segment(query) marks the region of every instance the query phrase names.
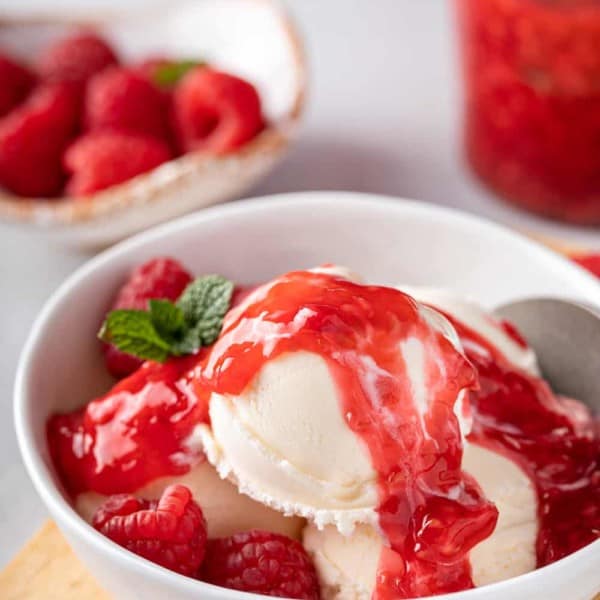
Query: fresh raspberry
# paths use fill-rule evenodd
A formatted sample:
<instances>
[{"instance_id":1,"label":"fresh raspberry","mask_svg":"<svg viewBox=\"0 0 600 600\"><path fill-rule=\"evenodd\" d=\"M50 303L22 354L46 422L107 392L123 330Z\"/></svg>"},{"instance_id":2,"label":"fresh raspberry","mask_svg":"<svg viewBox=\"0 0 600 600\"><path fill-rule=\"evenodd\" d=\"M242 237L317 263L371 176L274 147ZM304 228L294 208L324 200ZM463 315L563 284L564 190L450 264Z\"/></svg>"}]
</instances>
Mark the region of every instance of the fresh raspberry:
<instances>
[{"instance_id":1,"label":"fresh raspberry","mask_svg":"<svg viewBox=\"0 0 600 600\"><path fill-rule=\"evenodd\" d=\"M172 485L167 487L158 501L150 501L125 494L111 496L97 510L93 517L92 523L95 528L113 541L125 548L159 565L184 575L191 576L196 574L204 558L206 546L206 524L201 508L193 499L190 490L182 485Z\"/></svg>"},{"instance_id":2,"label":"fresh raspberry","mask_svg":"<svg viewBox=\"0 0 600 600\"><path fill-rule=\"evenodd\" d=\"M152 259L134 269L127 281L120 290L113 305L113 309L121 309L125 308L136 309L146 309L148 300L153 299L164 299L176 301L183 291L192 280L192 277L176 259L166 257Z\"/></svg>"},{"instance_id":3,"label":"fresh raspberry","mask_svg":"<svg viewBox=\"0 0 600 600\"><path fill-rule=\"evenodd\" d=\"M210 583L232 589L272 596L311 600L318 600L320 596L317 577L314 566L301 544L285 536L269 532L256 530L245 533L239 533L227 538L209 540L205 559L201 572L202 579Z\"/></svg>"},{"instance_id":4,"label":"fresh raspberry","mask_svg":"<svg viewBox=\"0 0 600 600\"><path fill-rule=\"evenodd\" d=\"M260 99L256 90L251 84L239 78L209 68L199 67L187 73L173 92L173 124L181 151L203 151L216 154L223 154L234 150L253 138L264 127Z\"/></svg>"},{"instance_id":5,"label":"fresh raspberry","mask_svg":"<svg viewBox=\"0 0 600 600\"><path fill-rule=\"evenodd\" d=\"M55 196L61 192L65 179L65 175L61 165L62 153L77 129L79 117L79 94L70 84L47 84L36 89L25 102L0 120L0 184L17 194L25 196Z\"/></svg>"},{"instance_id":6,"label":"fresh raspberry","mask_svg":"<svg viewBox=\"0 0 600 600\"><path fill-rule=\"evenodd\" d=\"M22 66L17 63L8 56L0 54L0 117L2 117L19 104L25 99L35 84L35 78L32 73Z\"/></svg>"},{"instance_id":7,"label":"fresh raspberry","mask_svg":"<svg viewBox=\"0 0 600 600\"><path fill-rule=\"evenodd\" d=\"M169 147L163 142L152 137L138 134L121 133L110 131L100 131L87 134L75 140L65 153L63 161L66 169L72 176L65 189L70 196L85 196L128 180L152 169L169 160L171 156Z\"/></svg>"},{"instance_id":8,"label":"fresh raspberry","mask_svg":"<svg viewBox=\"0 0 600 600\"><path fill-rule=\"evenodd\" d=\"M143 363L143 361L137 357L124 353L115 346L111 345L103 345L105 365L110 374L119 379L126 377L136 371Z\"/></svg>"},{"instance_id":9,"label":"fresh raspberry","mask_svg":"<svg viewBox=\"0 0 600 600\"><path fill-rule=\"evenodd\" d=\"M137 267L120 290L111 309L146 309L149 299L164 299L175 301L192 280L191 276L178 261L167 257L153 259ZM143 363L142 359L121 352L117 347L106 345L104 348L106 369L115 377L122 378L134 372Z\"/></svg>"},{"instance_id":10,"label":"fresh raspberry","mask_svg":"<svg viewBox=\"0 0 600 600\"><path fill-rule=\"evenodd\" d=\"M169 135L167 112L168 107L164 93L146 77L130 69L112 68L94 77L89 83L86 97L85 116L86 125L90 130L111 129L124 132L139 133L167 140Z\"/></svg>"},{"instance_id":11,"label":"fresh raspberry","mask_svg":"<svg viewBox=\"0 0 600 600\"><path fill-rule=\"evenodd\" d=\"M92 76L110 66L118 64L117 56L107 42L95 34L88 32L83 32L60 40L51 46L39 57L37 68L42 78L52 81L74 81L80 83L84 83Z\"/></svg>"}]
</instances>

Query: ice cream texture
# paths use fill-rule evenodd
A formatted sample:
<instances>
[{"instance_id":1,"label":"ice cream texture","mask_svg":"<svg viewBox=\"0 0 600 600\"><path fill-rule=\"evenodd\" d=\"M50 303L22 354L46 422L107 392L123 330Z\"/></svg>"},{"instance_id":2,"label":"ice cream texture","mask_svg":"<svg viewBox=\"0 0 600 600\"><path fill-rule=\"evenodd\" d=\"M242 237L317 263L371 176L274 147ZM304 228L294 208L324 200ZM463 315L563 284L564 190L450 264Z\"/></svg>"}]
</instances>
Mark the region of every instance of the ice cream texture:
<instances>
[{"instance_id":1,"label":"ice cream texture","mask_svg":"<svg viewBox=\"0 0 600 600\"><path fill-rule=\"evenodd\" d=\"M347 422L352 410L339 410L344 399L330 365L331 357L325 356L317 349L307 350L295 344L278 352L276 339L266 342L275 356L259 366L246 386L237 394L213 394L210 400L210 424L202 427L202 438L207 455L222 476L233 480L243 492L259 501L285 513L303 516L321 526L333 523L343 533L351 533L355 523L378 523L378 474L372 463L367 445ZM427 347L414 335L398 340L393 332L392 350L402 360L410 386L416 419L421 419L428 407L426 355L438 353L433 342ZM342 360L350 362L352 370L363 371L363 384L370 403L376 405L383 402L378 387L385 376L370 355L357 353L358 345L354 344ZM452 327L442 316L425 306L418 306L416 313L433 338L437 335L459 356L459 340ZM309 322L316 314L314 309L298 306L293 328L311 328ZM223 343L226 353L234 345L246 342L238 337ZM323 269L315 272L339 277L340 270ZM235 325L230 336L245 336ZM451 402L461 408L461 401L456 393ZM279 336L287 343L290 333L280 331ZM251 325L252 334L265 323ZM264 291L247 301L251 306ZM464 433L468 432L469 421L462 423ZM465 421L459 411L458 421Z\"/></svg>"},{"instance_id":2,"label":"ice cream texture","mask_svg":"<svg viewBox=\"0 0 600 600\"><path fill-rule=\"evenodd\" d=\"M462 467L478 482L487 498L492 500L498 510L498 521L492 534L473 548L469 554L469 559L473 584L477 587L519 575L536 569L537 503L534 487L524 472L512 461L499 454L473 444L466 444ZM384 537L377 528L367 525L359 525L351 536L346 536L330 525L321 529L310 523L303 531L303 543L312 556L321 579L322 596L324 600L367 600L372 597L376 586L379 559L386 543Z\"/></svg>"},{"instance_id":3,"label":"ice cream texture","mask_svg":"<svg viewBox=\"0 0 600 600\"><path fill-rule=\"evenodd\" d=\"M47 429L54 461L81 514L87 518L105 494L130 492L156 496L173 480L187 484L205 512L211 537L257 527L303 539L320 576L323 599L347 600L409 598L467 589L521 574L553 561L594 540L600 527L598 445L592 416L579 406L553 395L541 379L533 351L509 324L499 322L474 303L444 291L422 288L365 286L350 270L330 265L316 269L288 273L256 288L228 313L216 344L194 356L171 360L163 365L148 363L106 395L76 413L54 417Z\"/></svg>"},{"instance_id":4,"label":"ice cream texture","mask_svg":"<svg viewBox=\"0 0 600 600\"><path fill-rule=\"evenodd\" d=\"M476 304L444 290L401 287L418 300L443 311L455 325L467 354L478 369L481 388L470 395L474 426L465 444L462 466L479 484L498 510L498 521L492 534L473 548L469 554L472 580L477 587L525 573L567 554L594 540L599 533L593 531L599 522L598 450L599 446L593 418L583 406L554 396L537 376L539 372L533 352L510 325L498 321ZM334 527L318 528L310 523L303 532L304 544L312 555L321 579L324 600L344 599L359 600L377 597L378 558L388 542L375 527L362 526L351 536L343 536Z\"/></svg>"}]
</instances>

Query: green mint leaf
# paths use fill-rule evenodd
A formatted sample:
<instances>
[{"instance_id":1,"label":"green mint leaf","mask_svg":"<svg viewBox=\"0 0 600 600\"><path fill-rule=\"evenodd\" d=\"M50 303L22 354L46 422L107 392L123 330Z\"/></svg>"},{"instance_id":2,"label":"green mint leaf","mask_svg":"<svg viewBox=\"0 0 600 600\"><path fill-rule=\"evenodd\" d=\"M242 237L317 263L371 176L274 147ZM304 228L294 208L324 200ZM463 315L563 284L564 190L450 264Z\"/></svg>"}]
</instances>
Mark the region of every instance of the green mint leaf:
<instances>
[{"instance_id":1,"label":"green mint leaf","mask_svg":"<svg viewBox=\"0 0 600 600\"><path fill-rule=\"evenodd\" d=\"M186 331L177 349L180 352L195 352L203 345L209 345L213 343L220 333L224 317L229 308L234 287L232 282L219 275L209 275L197 279L189 284L176 304L183 312L186 324Z\"/></svg>"},{"instance_id":2,"label":"green mint leaf","mask_svg":"<svg viewBox=\"0 0 600 600\"><path fill-rule=\"evenodd\" d=\"M209 275L197 279L189 284L176 304L167 300L151 299L148 304L148 310L112 310L107 316L98 335L105 342L114 345L123 352L143 359L163 362L171 355L193 354L203 346L212 344L220 333L225 315L229 308L233 289L233 283L218 275Z\"/></svg>"},{"instance_id":3,"label":"green mint leaf","mask_svg":"<svg viewBox=\"0 0 600 600\"><path fill-rule=\"evenodd\" d=\"M146 360L153 360L159 362L164 362L170 354L170 343L162 338L154 326L151 314L145 311L135 310L114 310L108 314L98 334L99 338L107 343L112 344L122 351Z\"/></svg>"},{"instance_id":4,"label":"green mint leaf","mask_svg":"<svg viewBox=\"0 0 600 600\"><path fill-rule=\"evenodd\" d=\"M201 333L194 328L191 328L186 330L181 338L173 343L171 349L174 355L183 355L196 353L203 345Z\"/></svg>"},{"instance_id":5,"label":"green mint leaf","mask_svg":"<svg viewBox=\"0 0 600 600\"><path fill-rule=\"evenodd\" d=\"M159 300L153 299L149 301L149 310L152 323L159 334L162 338L167 339L176 336L184 330L185 322L183 311L173 303L167 300Z\"/></svg>"},{"instance_id":6,"label":"green mint leaf","mask_svg":"<svg viewBox=\"0 0 600 600\"><path fill-rule=\"evenodd\" d=\"M205 63L201 61L187 60L175 62L170 62L157 66L154 72L153 77L155 83L162 87L171 87L178 83L189 71L197 67L205 65Z\"/></svg>"}]
</instances>

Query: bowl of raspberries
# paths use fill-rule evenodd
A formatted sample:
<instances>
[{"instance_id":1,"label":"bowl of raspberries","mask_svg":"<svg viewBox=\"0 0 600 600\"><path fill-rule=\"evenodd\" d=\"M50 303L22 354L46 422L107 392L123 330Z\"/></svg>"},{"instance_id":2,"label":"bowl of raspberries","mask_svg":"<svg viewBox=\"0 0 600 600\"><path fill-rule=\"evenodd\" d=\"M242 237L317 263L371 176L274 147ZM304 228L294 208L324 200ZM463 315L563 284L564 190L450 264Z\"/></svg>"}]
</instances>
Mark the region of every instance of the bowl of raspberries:
<instances>
[{"instance_id":1,"label":"bowl of raspberries","mask_svg":"<svg viewBox=\"0 0 600 600\"><path fill-rule=\"evenodd\" d=\"M203 0L177 3L166 12L164 5L81 23L72 18L1 17L0 28L0 219L38 229L38 234L79 246L102 247L156 223L239 195L270 170L285 153L302 115L305 89L305 60L296 30L277 2L270 0Z\"/></svg>"}]
</instances>

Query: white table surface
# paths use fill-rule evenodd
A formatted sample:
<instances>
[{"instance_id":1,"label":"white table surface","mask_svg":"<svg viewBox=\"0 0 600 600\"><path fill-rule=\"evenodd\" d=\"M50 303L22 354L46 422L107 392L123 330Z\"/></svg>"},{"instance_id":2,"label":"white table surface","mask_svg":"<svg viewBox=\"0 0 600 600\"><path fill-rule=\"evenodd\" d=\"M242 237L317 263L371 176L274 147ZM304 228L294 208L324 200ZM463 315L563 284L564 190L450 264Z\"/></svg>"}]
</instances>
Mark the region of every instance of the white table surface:
<instances>
[{"instance_id":1,"label":"white table surface","mask_svg":"<svg viewBox=\"0 0 600 600\"><path fill-rule=\"evenodd\" d=\"M527 215L498 202L469 176L460 160L460 93L449 0L288 0L291 9L304 32L312 70L310 102L303 135L284 164L248 195L311 189L351 189L415 198L471 211L503 223L600 249L600 231L566 227ZM33 318L49 295L65 277L90 256L38 242L36 237L0 224L0 331L3 339L0 366L0 565L5 563L41 523L46 513L37 497L20 461L12 425L11 398L17 358ZM40 6L89 6L89 0L44 2L40 0L4 0L0 9Z\"/></svg>"}]
</instances>

